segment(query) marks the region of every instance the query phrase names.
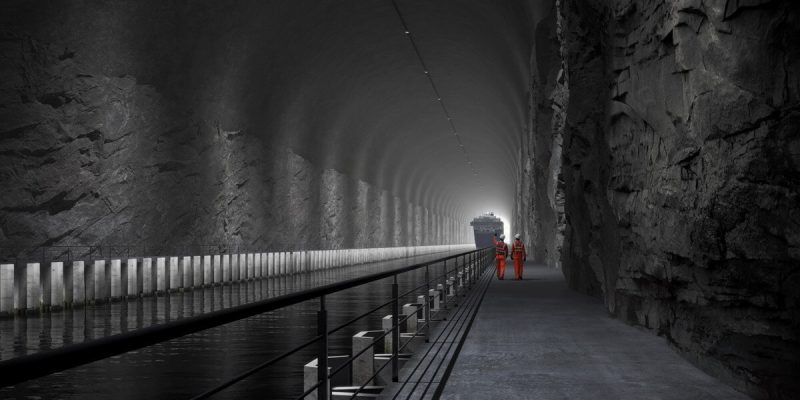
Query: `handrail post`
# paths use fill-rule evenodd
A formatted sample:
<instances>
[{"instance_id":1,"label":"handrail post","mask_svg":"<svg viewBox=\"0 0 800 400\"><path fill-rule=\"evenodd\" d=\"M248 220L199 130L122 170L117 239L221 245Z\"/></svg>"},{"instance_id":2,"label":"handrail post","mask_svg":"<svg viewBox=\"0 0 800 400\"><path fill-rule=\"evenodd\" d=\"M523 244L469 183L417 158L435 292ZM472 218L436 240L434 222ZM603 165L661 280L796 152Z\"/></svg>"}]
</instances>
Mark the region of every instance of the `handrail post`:
<instances>
[{"instance_id":1,"label":"handrail post","mask_svg":"<svg viewBox=\"0 0 800 400\"><path fill-rule=\"evenodd\" d=\"M318 377L317 379L320 383L317 389L317 396L318 400L328 400L329 395L328 388L329 384L328 369L328 343L327 312L325 304L325 297L323 294L320 298L320 308L318 312L318 336L321 334L317 367L318 367Z\"/></svg>"},{"instance_id":2,"label":"handrail post","mask_svg":"<svg viewBox=\"0 0 800 400\"><path fill-rule=\"evenodd\" d=\"M424 305L426 322L425 327L425 343L429 343L429 341L431 330L431 322L432 320L430 306L430 297L429 299L430 287L429 264L425 264L425 276L426 288L424 297L425 299Z\"/></svg>"},{"instance_id":3,"label":"handrail post","mask_svg":"<svg viewBox=\"0 0 800 400\"><path fill-rule=\"evenodd\" d=\"M444 284L442 286L442 290L437 294L440 298L440 304L444 310L447 310L447 281L448 277L447 268L447 262L446 258L443 262L444 275L443 273ZM457 256L454 260L457 266ZM438 290L438 284L437 287Z\"/></svg>"},{"instance_id":4,"label":"handrail post","mask_svg":"<svg viewBox=\"0 0 800 400\"><path fill-rule=\"evenodd\" d=\"M470 275L470 286L472 283L472 278L474 275L474 271L476 264L475 262L477 255L476 253L472 253L470 257L470 263L469 267Z\"/></svg>"},{"instance_id":5,"label":"handrail post","mask_svg":"<svg viewBox=\"0 0 800 400\"><path fill-rule=\"evenodd\" d=\"M399 314L399 295L397 279L397 275L394 275L394 280L392 286L392 294L393 300L392 309L392 324L393 328L392 337L392 382L399 382L399 347L400 337Z\"/></svg>"}]
</instances>

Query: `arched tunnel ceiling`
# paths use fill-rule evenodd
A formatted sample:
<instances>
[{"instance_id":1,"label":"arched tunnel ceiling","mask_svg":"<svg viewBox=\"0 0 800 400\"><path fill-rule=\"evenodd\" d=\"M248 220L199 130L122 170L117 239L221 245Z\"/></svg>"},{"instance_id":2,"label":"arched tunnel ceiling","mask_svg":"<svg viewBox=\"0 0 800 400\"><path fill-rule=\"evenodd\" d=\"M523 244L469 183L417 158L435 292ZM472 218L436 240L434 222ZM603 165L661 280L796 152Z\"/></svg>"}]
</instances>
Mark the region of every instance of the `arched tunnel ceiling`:
<instances>
[{"instance_id":1,"label":"arched tunnel ceiling","mask_svg":"<svg viewBox=\"0 0 800 400\"><path fill-rule=\"evenodd\" d=\"M76 47L82 60L110 75L134 75L139 83L151 84L166 95L178 96L203 118L222 127L264 137L266 146L284 145L323 168L334 168L384 188L411 201L436 206L470 216L490 208L509 216L517 173L517 150L526 128L531 49L536 22L550 11L549 2L462 0L439 1L397 0L397 6L403 15L479 175L473 176L390 0L306 1L195 2L125 1L90 4L67 2L40 8L36 2L13 6L28 9L39 36Z\"/></svg>"}]
</instances>

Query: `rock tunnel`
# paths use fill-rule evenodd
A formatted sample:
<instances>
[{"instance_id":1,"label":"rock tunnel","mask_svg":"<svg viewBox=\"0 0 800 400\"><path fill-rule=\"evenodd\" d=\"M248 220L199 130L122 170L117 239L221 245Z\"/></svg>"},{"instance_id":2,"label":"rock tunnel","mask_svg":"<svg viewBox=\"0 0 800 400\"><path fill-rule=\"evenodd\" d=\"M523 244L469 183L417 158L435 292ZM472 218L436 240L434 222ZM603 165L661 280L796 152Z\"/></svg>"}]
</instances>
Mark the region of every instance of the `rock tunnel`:
<instances>
[{"instance_id":1,"label":"rock tunnel","mask_svg":"<svg viewBox=\"0 0 800 400\"><path fill-rule=\"evenodd\" d=\"M50 2L13 0L0 5L2 23L0 101L0 241L5 249L96 245L189 247L215 244L279 250L338 249L455 244L472 241L471 218L491 209L506 221L506 232L521 233L534 260L562 271L571 289L602 299L609 315L665 338L677 352L708 373L755 398L790 398L798 392L800 252L800 7L790 0L584 0L512 1L328 0L215 2L163 1Z\"/></svg>"}]
</instances>

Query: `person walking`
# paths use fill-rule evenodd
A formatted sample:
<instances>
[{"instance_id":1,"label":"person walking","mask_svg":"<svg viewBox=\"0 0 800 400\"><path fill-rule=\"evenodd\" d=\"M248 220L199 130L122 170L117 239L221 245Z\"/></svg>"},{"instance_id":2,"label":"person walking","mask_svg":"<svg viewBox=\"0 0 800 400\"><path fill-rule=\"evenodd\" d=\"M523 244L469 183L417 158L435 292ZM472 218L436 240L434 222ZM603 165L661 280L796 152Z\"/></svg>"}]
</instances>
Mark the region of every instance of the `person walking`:
<instances>
[{"instance_id":1,"label":"person walking","mask_svg":"<svg viewBox=\"0 0 800 400\"><path fill-rule=\"evenodd\" d=\"M511 255L514 265L515 280L521 280L523 271L523 264L526 260L527 256L526 252L525 247L520 238L520 234L516 234L515 239L512 245Z\"/></svg>"},{"instance_id":2,"label":"person walking","mask_svg":"<svg viewBox=\"0 0 800 400\"><path fill-rule=\"evenodd\" d=\"M509 253L507 244L504 242L505 236L501 234L498 241L495 236L493 238L495 246L496 264L496 275L499 280L504 280L505 261Z\"/></svg>"}]
</instances>

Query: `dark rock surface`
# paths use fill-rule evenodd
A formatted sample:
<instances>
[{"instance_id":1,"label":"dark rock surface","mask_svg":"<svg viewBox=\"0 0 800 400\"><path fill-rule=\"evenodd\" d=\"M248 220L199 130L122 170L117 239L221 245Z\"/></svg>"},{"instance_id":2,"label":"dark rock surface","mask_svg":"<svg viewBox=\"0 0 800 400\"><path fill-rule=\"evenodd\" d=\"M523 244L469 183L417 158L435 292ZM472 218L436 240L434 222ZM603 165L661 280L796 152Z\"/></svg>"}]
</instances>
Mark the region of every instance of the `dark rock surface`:
<instances>
[{"instance_id":1,"label":"dark rock surface","mask_svg":"<svg viewBox=\"0 0 800 400\"><path fill-rule=\"evenodd\" d=\"M0 203L0 240L2 246L129 245L178 249L188 246L226 244L248 248L271 249L370 247L421 244L420 235L431 237L438 226L427 226L432 232L424 232L419 220L387 220L380 197L393 198L368 183L351 178L333 169L321 169L287 148L270 148L267 142L240 125L224 125L187 110L131 76L112 77L90 73L91 68L74 61L74 54L28 37L5 33L0 42L3 75L0 104L0 179L5 190ZM388 242L394 223L413 228L415 236L403 236ZM428 244L462 242L468 239L461 230L458 238L453 231ZM442 215L441 223L453 219L454 215Z\"/></svg>"},{"instance_id":2,"label":"dark rock surface","mask_svg":"<svg viewBox=\"0 0 800 400\"><path fill-rule=\"evenodd\" d=\"M800 133L800 7L793 1L616 1L566 0L561 3L569 94L563 141L566 229L562 254L563 270L571 287L603 298L610 313L662 335L689 359L730 384L758 398L790 399L800 397L800 307Z\"/></svg>"}]
</instances>

